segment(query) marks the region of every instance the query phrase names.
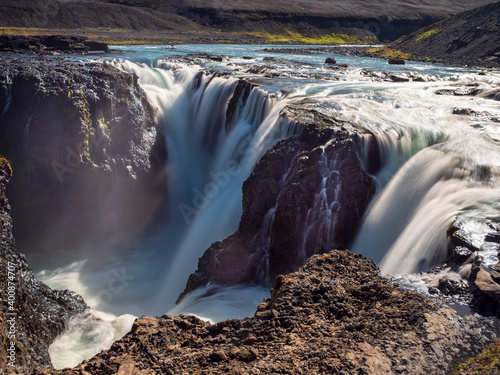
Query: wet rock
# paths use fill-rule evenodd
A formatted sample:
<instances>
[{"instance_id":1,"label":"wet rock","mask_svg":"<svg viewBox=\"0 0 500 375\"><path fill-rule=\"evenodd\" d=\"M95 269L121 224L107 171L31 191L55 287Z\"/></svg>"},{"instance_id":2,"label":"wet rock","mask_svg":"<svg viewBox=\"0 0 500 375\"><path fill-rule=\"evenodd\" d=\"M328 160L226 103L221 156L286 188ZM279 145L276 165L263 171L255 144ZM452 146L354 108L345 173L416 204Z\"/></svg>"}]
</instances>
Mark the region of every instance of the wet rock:
<instances>
[{"instance_id":1,"label":"wet rock","mask_svg":"<svg viewBox=\"0 0 500 375\"><path fill-rule=\"evenodd\" d=\"M461 279L455 278L443 278L439 280L438 288L443 294L447 295L466 296L469 292L469 286L467 281Z\"/></svg>"},{"instance_id":2,"label":"wet rock","mask_svg":"<svg viewBox=\"0 0 500 375\"><path fill-rule=\"evenodd\" d=\"M464 85L456 84L458 85L453 85L449 88L437 90L435 93L437 95L443 95L464 96L475 96L481 93L481 89L478 88L479 84L470 84Z\"/></svg>"},{"instance_id":3,"label":"wet rock","mask_svg":"<svg viewBox=\"0 0 500 375\"><path fill-rule=\"evenodd\" d=\"M363 161L359 158L360 152L356 125L340 121L310 109L289 108L282 115L282 120L292 124L301 132L296 136L279 142L263 156L243 186L243 211L238 231L223 241L214 243L200 259L197 271L189 277L184 294L208 283L227 285L250 282L267 285L276 275L297 269L310 255L333 248L345 248L353 238L365 210L375 191L375 181L368 175ZM313 216L307 212L316 212Z\"/></svg>"},{"instance_id":4,"label":"wet rock","mask_svg":"<svg viewBox=\"0 0 500 375\"><path fill-rule=\"evenodd\" d=\"M82 313L87 307L82 298L75 293L67 290L57 291L51 289L36 279L33 271L29 268L24 255L17 251L12 232L13 222L10 216L11 209L5 193L7 185L13 175L13 170L5 159L0 157L0 301L1 308L0 313L0 367L5 374L24 373L30 373L35 368L52 368L48 350L49 345L64 329L68 321L77 314ZM12 347L15 351L15 358L10 358L5 355ZM11 360L14 366L10 366Z\"/></svg>"},{"instance_id":5,"label":"wet rock","mask_svg":"<svg viewBox=\"0 0 500 375\"><path fill-rule=\"evenodd\" d=\"M400 58L392 58L388 60L388 64L393 65L405 65L405 60Z\"/></svg>"},{"instance_id":6,"label":"wet rock","mask_svg":"<svg viewBox=\"0 0 500 375\"><path fill-rule=\"evenodd\" d=\"M138 234L148 222L166 195L166 143L160 127L156 125L155 111L149 103L135 75L125 73L106 63L87 63L70 62L60 59L24 58L21 63L8 64L0 74L0 86L6 86L5 103L0 103L0 107L5 109L0 115L0 153L8 157L16 171L8 192L16 225L14 229L19 249L25 252L54 252L64 249L75 249L92 241L100 243L118 233L121 238L124 233ZM108 216L113 211L113 220Z\"/></svg>"},{"instance_id":7,"label":"wet rock","mask_svg":"<svg viewBox=\"0 0 500 375\"><path fill-rule=\"evenodd\" d=\"M327 59L326 57L325 64L336 64L336 59L332 58L333 57L328 57Z\"/></svg>"},{"instance_id":8,"label":"wet rock","mask_svg":"<svg viewBox=\"0 0 500 375\"><path fill-rule=\"evenodd\" d=\"M126 363L132 363L144 373L203 374L211 373L252 374L328 374L332 373L377 374L387 373L444 374L450 370L456 359L475 352L495 339L492 323L481 323L476 318L460 318L453 310L438 307L428 298L418 294L403 291L379 276L377 268L373 262L348 251L333 251L326 254L312 256L298 272L280 277L275 283L272 297L264 300L255 316L241 320L233 319L212 325L192 316L164 316L157 318L144 317L136 321L130 333L106 350L75 368L58 371L36 371L35 375L45 374L80 375L86 372L92 374L113 375ZM251 335L255 338L251 346L246 342Z\"/></svg>"},{"instance_id":9,"label":"wet rock","mask_svg":"<svg viewBox=\"0 0 500 375\"><path fill-rule=\"evenodd\" d=\"M473 253L472 251L465 247L461 246L456 246L453 253L453 256L456 262L461 263L463 263L469 259Z\"/></svg>"}]
</instances>

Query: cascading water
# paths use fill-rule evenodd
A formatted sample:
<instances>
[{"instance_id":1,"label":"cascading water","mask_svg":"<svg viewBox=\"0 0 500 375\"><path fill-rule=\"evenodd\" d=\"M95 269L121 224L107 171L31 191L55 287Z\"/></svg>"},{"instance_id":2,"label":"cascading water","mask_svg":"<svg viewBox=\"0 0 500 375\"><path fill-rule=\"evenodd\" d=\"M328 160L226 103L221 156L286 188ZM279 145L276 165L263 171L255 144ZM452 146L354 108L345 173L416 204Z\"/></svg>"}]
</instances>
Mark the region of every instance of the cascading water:
<instances>
[{"instance_id":1,"label":"cascading water","mask_svg":"<svg viewBox=\"0 0 500 375\"><path fill-rule=\"evenodd\" d=\"M121 70L138 75L140 84L158 111L157 116L165 131L168 153L168 197L163 215L163 220L148 238L141 240L136 252L117 263L115 257L106 265L97 266L83 275L84 261L66 269L38 276L50 285L69 287L83 295L91 307L97 310L96 314L91 313L54 342L50 349L53 356L72 358L64 362L65 366L76 364L88 355L87 350L75 355L71 354L75 347L93 345L94 352L109 345L111 338L84 333L91 332L100 324L117 328L113 335L123 335L126 331L122 322L131 322L126 316L120 316L114 321L106 314L107 319L101 319L99 311L104 310L120 313L126 311L138 314L162 314L175 307L175 301L184 288L188 275L195 270L198 259L212 242L222 239L236 230L241 213L241 186L262 154L277 140L287 135L288 131L279 120L279 112L284 105L259 88L253 87L234 117L231 124L226 124L226 111L238 81L199 73L199 69L160 62L156 68L124 61L115 63ZM206 312L210 303L219 304L224 299L233 301L226 310L200 315L213 320L245 316L253 311L245 300L258 301L267 296L267 290L258 287L210 291L211 298L203 298L200 290L188 297L172 313L201 311L195 306L201 304ZM116 276L120 289L118 293L101 288L109 274ZM101 342L98 347L89 343L89 337ZM68 341L73 340L80 344L68 345Z\"/></svg>"},{"instance_id":2,"label":"cascading water","mask_svg":"<svg viewBox=\"0 0 500 375\"><path fill-rule=\"evenodd\" d=\"M396 274L424 271L443 262L447 257L447 245L446 230L459 211L484 201L495 202L500 200L500 192L498 182L498 168L500 164L500 155L497 144L488 136L477 134L473 137L463 137L445 142L432 148L423 150L407 162L396 174L374 203L367 217L353 249L358 249L380 264L382 272ZM463 153L474 150L474 154L468 156ZM484 175L485 167L489 171Z\"/></svg>"},{"instance_id":3,"label":"cascading water","mask_svg":"<svg viewBox=\"0 0 500 375\"><path fill-rule=\"evenodd\" d=\"M420 271L438 263L446 257L445 230L457 212L473 205L493 200L500 201L496 179L500 162L497 142L489 136L497 130L472 128L474 121L451 114L454 107L465 107L497 113L499 109L482 99L435 96L434 91L445 86L447 82L412 83L372 82L355 70L338 82L287 80L267 80L267 86L274 95L254 86L232 103L236 108L228 120L228 107L237 90L238 80L200 73L200 67L160 61L153 67L120 60L112 62L123 71L138 74L140 84L155 107L166 136L168 152L168 196L159 223L133 245L133 251L105 258L99 249L92 249L99 262L81 260L66 268L40 274L41 278L54 287L73 289L82 295L94 310L73 323L51 347L51 355L57 367L70 366L109 345L112 340L126 333L132 320L132 315L103 315L102 311L134 314L193 313L214 321L252 314L259 301L268 295L266 288L242 286L220 288L211 285L191 292L174 308L174 302L184 288L188 275L195 270L198 259L212 242L223 239L236 230L241 214L242 185L260 158L277 140L298 133L301 125L279 117L284 106L312 102L324 115L347 120L364 131L359 137L361 157L367 166L372 164L380 167L376 177L379 189L355 241L350 248L376 260L384 272L397 273ZM323 180L313 208L304 215L304 242L310 237L309 230L318 224L323 228L327 242L334 243L336 239L327 237L335 225L336 199L327 182L335 176L337 164L323 151L320 169ZM277 206L267 211L261 231L254 240L260 244L260 281L265 285L269 284L268 241ZM367 145L375 143L378 152L375 157ZM305 257L305 243L301 252L297 251L301 262ZM282 176L281 187L287 180L288 172ZM100 324L104 333L98 334Z\"/></svg>"}]
</instances>

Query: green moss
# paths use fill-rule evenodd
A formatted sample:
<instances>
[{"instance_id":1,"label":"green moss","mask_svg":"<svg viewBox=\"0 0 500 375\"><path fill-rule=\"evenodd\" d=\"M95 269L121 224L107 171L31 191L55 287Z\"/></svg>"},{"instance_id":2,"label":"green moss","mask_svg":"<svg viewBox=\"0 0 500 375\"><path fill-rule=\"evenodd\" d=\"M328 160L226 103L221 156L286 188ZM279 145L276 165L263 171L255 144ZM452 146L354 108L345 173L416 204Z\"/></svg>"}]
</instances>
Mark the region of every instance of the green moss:
<instances>
[{"instance_id":1,"label":"green moss","mask_svg":"<svg viewBox=\"0 0 500 375\"><path fill-rule=\"evenodd\" d=\"M401 58L406 60L415 59L415 58L416 57L409 53L407 53L384 46L385 47L372 48L367 50L368 53L373 55L374 57L378 57L387 59L394 58Z\"/></svg>"},{"instance_id":2,"label":"green moss","mask_svg":"<svg viewBox=\"0 0 500 375\"><path fill-rule=\"evenodd\" d=\"M433 35L438 34L441 30L438 28L434 28L432 29L427 31L419 35L416 39L416 41L417 43L430 37Z\"/></svg>"},{"instance_id":3,"label":"green moss","mask_svg":"<svg viewBox=\"0 0 500 375\"><path fill-rule=\"evenodd\" d=\"M309 44L374 44L379 42L376 36L357 37L357 36L339 33L326 34L315 36L305 36L297 32L287 30L285 34L274 34L264 31L247 33L250 35L261 38L270 43L289 42L293 42Z\"/></svg>"},{"instance_id":4,"label":"green moss","mask_svg":"<svg viewBox=\"0 0 500 375\"><path fill-rule=\"evenodd\" d=\"M493 345L485 349L479 354L475 357L470 358L459 364L455 366L455 367L451 373L451 375L463 374L492 374L500 372L500 340L497 340Z\"/></svg>"}]
</instances>

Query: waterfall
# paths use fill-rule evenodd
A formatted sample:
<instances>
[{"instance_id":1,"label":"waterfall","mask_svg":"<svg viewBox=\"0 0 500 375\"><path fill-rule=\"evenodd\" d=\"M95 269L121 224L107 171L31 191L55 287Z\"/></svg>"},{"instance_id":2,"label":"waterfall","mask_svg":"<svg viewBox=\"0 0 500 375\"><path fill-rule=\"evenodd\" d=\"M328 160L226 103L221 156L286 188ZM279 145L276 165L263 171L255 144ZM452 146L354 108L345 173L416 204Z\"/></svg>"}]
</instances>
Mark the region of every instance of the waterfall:
<instances>
[{"instance_id":1,"label":"waterfall","mask_svg":"<svg viewBox=\"0 0 500 375\"><path fill-rule=\"evenodd\" d=\"M448 257L446 230L460 211L484 202L500 201L500 185L498 179L500 163L500 151L497 144L487 135L472 135L468 137L459 137L421 151L413 157L397 172L375 200L365 219L363 226L352 248L375 260L380 265L382 272L393 274L410 273L428 270L432 267L441 264Z\"/></svg>"},{"instance_id":2,"label":"waterfall","mask_svg":"<svg viewBox=\"0 0 500 375\"><path fill-rule=\"evenodd\" d=\"M497 142L472 126L470 120L452 115L453 108L470 106L479 110L485 103L460 97L446 98L433 95L433 89L443 87L446 83L408 83L366 82L358 77L347 77L345 82L299 81L276 83L276 87L287 87L274 94L236 78L206 73L198 66L189 66L160 60L154 67L127 61L112 61L119 69L138 76L140 85L154 107L167 142L167 200L156 225L133 244L133 251L104 259L105 249L91 249L98 261L80 260L70 268L41 276L51 285L68 287L82 294L93 310L70 327L51 347L52 356L63 358L71 355L66 349L83 352L72 361L90 356L87 346L92 346L93 353L105 348L114 338L123 334L131 320L131 315L100 315L100 311L149 315L193 313L212 321L245 316L252 313L260 300L269 294L265 288L246 286L222 288L212 285L200 288L187 295L177 307L174 302L185 287L187 278L196 268L199 257L215 241L220 241L236 231L241 216L242 186L263 154L280 139L298 134L302 129L302 124L283 115L286 105L311 105L323 115L346 123L354 133L355 151L367 170L377 180L378 188L351 249L375 260L387 274L427 270L447 257L445 230L459 211L494 200L500 201L498 181L500 162ZM312 252L335 246L334 229L337 220L339 184L334 184L339 168L327 142L318 148L319 185L314 192L313 207L300 213L302 242L300 248L293 249L297 266ZM262 285L270 284L270 237L283 187L291 181L292 165L281 177L277 202L266 207L261 231L252 238L258 263L257 278ZM118 279L122 282L119 293L105 287ZM313 249L319 236L323 238L322 245ZM61 360L57 366L69 365Z\"/></svg>"},{"instance_id":3,"label":"waterfall","mask_svg":"<svg viewBox=\"0 0 500 375\"><path fill-rule=\"evenodd\" d=\"M163 286L157 297L158 310L172 308L177 297L184 288L188 275L196 269L198 259L212 242L223 239L236 230L241 214L241 187L262 154L270 148L276 141L290 132L279 118L279 114L284 105L284 101L278 101L262 90L247 84L248 96L239 98L236 110L229 124L226 117L228 107L237 87L242 81L232 78L222 78L201 73L196 70L173 64L161 63L155 68L134 64L130 62L121 62L120 68L138 75L140 83L150 99L159 110L157 115L166 135L168 154L168 177L167 226L161 229L166 254Z\"/></svg>"}]
</instances>

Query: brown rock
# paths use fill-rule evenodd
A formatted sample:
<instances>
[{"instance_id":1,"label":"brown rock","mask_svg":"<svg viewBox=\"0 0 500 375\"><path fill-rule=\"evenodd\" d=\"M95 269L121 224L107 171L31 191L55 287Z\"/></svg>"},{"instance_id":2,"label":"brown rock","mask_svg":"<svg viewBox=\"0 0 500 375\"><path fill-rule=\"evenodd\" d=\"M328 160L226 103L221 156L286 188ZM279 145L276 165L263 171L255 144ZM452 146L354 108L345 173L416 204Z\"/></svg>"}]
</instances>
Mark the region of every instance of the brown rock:
<instances>
[{"instance_id":1,"label":"brown rock","mask_svg":"<svg viewBox=\"0 0 500 375\"><path fill-rule=\"evenodd\" d=\"M430 299L418 294L406 292L379 276L378 269L372 261L347 251L333 251L326 254L312 256L298 272L278 280L273 297L267 298L259 308L260 312L269 312L274 318L263 317L258 313L253 317L241 320L233 319L212 325L190 316L143 318L137 320L133 330L109 349L71 370L34 372L37 374L80 375L82 370L101 375L113 375L126 363L133 363L142 373L173 374L269 374L276 373L299 374L330 374L334 373L377 374L409 373L418 375L431 374L445 374L453 365L454 358L460 357L463 352L474 353L493 338L490 326L479 326L477 319L460 318L454 311L434 305ZM482 336L473 331L480 327L489 336ZM162 360L158 361L152 353L161 353ZM257 340L249 346L248 340L252 335ZM176 350L165 350L172 347Z\"/></svg>"},{"instance_id":2,"label":"brown rock","mask_svg":"<svg viewBox=\"0 0 500 375\"><path fill-rule=\"evenodd\" d=\"M476 287L480 290L480 292L486 295L496 301L500 300L500 285L495 282L492 278L490 274L484 270L481 269L477 274L476 279L474 283Z\"/></svg>"}]
</instances>

